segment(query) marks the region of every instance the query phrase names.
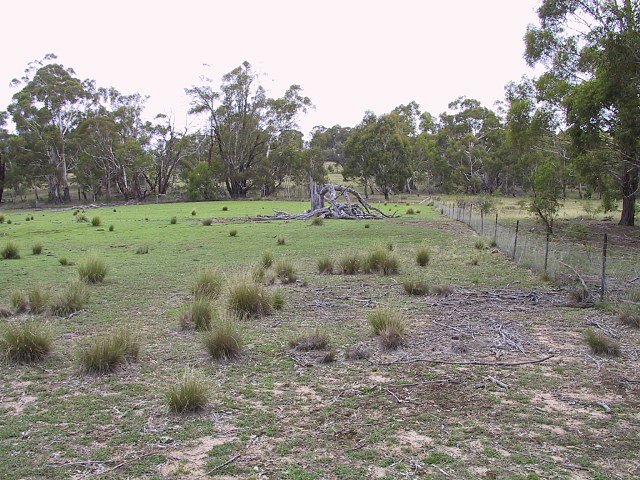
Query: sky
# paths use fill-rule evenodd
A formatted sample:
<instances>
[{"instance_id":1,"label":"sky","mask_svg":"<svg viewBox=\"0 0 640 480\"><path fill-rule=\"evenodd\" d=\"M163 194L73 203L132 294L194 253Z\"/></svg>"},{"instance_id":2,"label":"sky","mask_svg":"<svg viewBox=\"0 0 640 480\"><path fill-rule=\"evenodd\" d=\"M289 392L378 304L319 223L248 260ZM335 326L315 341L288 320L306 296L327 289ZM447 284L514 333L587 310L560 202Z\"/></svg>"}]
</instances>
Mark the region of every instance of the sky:
<instances>
[{"instance_id":1,"label":"sky","mask_svg":"<svg viewBox=\"0 0 640 480\"><path fill-rule=\"evenodd\" d=\"M489 108L504 96L504 87L508 82L533 73L523 59L526 25L537 22L535 11L541 0L326 0L315 2L300 0L177 1L117 0L97 2L69 0L20 0L2 4L5 45L0 58L0 110L4 110L17 90L9 86L12 79L21 76L30 61L41 59L48 53L56 53L59 63L74 69L79 78L94 78L99 86L112 86L126 94L137 92L149 96L144 114L151 120L158 112L173 116L177 128L196 125L187 117L188 101L183 89L199 83L204 75L216 80L246 60L260 73L260 81L271 96L281 96L290 84L299 84L316 107L298 119L302 131L306 134L316 125L356 126L368 109L380 115L401 104L416 101L422 110L437 115L446 110L448 104L460 96L476 98Z\"/></svg>"}]
</instances>

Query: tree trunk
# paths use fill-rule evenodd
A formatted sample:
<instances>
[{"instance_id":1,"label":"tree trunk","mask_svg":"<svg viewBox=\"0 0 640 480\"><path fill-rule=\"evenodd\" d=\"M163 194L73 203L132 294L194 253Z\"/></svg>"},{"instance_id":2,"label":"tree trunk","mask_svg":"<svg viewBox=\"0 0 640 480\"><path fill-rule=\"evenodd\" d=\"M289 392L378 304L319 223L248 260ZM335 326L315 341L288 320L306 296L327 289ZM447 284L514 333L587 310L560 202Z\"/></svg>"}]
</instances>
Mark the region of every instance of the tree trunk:
<instances>
[{"instance_id":1,"label":"tree trunk","mask_svg":"<svg viewBox=\"0 0 640 480\"><path fill-rule=\"evenodd\" d=\"M626 226L634 226L635 204L639 181L639 172L638 167L634 167L624 172L622 180L623 206L619 225Z\"/></svg>"},{"instance_id":2,"label":"tree trunk","mask_svg":"<svg viewBox=\"0 0 640 480\"><path fill-rule=\"evenodd\" d=\"M5 180L6 176L6 163L2 158L0 153L0 204L2 201L3 197Z\"/></svg>"},{"instance_id":3,"label":"tree trunk","mask_svg":"<svg viewBox=\"0 0 640 480\"><path fill-rule=\"evenodd\" d=\"M324 197L320 193L321 188L310 176L309 183L310 194L311 204L311 210L316 210L324 207Z\"/></svg>"}]
</instances>

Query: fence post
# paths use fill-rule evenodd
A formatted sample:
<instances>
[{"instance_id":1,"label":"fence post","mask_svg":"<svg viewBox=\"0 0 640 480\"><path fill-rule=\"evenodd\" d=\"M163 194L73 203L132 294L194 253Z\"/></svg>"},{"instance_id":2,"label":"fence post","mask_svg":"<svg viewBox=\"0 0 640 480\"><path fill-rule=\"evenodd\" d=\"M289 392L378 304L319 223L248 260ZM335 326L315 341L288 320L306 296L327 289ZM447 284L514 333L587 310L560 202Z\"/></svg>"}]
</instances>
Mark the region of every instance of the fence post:
<instances>
[{"instance_id":1,"label":"fence post","mask_svg":"<svg viewBox=\"0 0 640 480\"><path fill-rule=\"evenodd\" d=\"M600 297L600 301L603 301L604 297L605 290L606 268L607 253L608 243L608 238L606 232L604 235L603 244L602 259L601 274Z\"/></svg>"},{"instance_id":2,"label":"fence post","mask_svg":"<svg viewBox=\"0 0 640 480\"><path fill-rule=\"evenodd\" d=\"M495 219L494 232L494 236L493 240L497 245L497 236L498 218L498 214L496 211Z\"/></svg>"},{"instance_id":3,"label":"fence post","mask_svg":"<svg viewBox=\"0 0 640 480\"><path fill-rule=\"evenodd\" d=\"M547 273L548 261L549 249L550 233L551 232L547 231L546 236L545 252L544 267L544 272Z\"/></svg>"},{"instance_id":4,"label":"fence post","mask_svg":"<svg viewBox=\"0 0 640 480\"><path fill-rule=\"evenodd\" d=\"M470 204L469 215L469 225L471 228L472 220L472 216L473 204Z\"/></svg>"},{"instance_id":5,"label":"fence post","mask_svg":"<svg viewBox=\"0 0 640 480\"><path fill-rule=\"evenodd\" d=\"M519 227L519 220L516 221L515 237L514 242L512 259L514 259L515 261L516 253L517 243Z\"/></svg>"},{"instance_id":6,"label":"fence post","mask_svg":"<svg viewBox=\"0 0 640 480\"><path fill-rule=\"evenodd\" d=\"M484 222L483 215L483 211L482 208L480 212L481 220L481 236L485 235L484 234Z\"/></svg>"}]
</instances>

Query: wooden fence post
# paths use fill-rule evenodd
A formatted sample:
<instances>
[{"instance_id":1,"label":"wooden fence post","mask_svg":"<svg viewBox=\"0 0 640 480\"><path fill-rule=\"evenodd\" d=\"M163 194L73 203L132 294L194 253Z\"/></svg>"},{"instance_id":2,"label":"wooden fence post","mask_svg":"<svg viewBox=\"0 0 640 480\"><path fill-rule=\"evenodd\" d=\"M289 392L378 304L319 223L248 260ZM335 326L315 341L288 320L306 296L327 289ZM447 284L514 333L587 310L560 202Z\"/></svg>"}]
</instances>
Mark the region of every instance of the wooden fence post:
<instances>
[{"instance_id":1,"label":"wooden fence post","mask_svg":"<svg viewBox=\"0 0 640 480\"><path fill-rule=\"evenodd\" d=\"M516 253L517 243L519 227L519 220L517 220L516 223L515 236L513 249L513 253L512 257L515 261Z\"/></svg>"},{"instance_id":2,"label":"wooden fence post","mask_svg":"<svg viewBox=\"0 0 640 480\"><path fill-rule=\"evenodd\" d=\"M549 249L550 233L551 232L547 231L546 238L545 251L544 268L544 272L547 273L548 261Z\"/></svg>"},{"instance_id":3,"label":"wooden fence post","mask_svg":"<svg viewBox=\"0 0 640 480\"><path fill-rule=\"evenodd\" d=\"M605 292L606 268L607 253L608 243L608 237L605 232L603 240L602 262L601 269L601 274L600 297L600 301L603 301Z\"/></svg>"},{"instance_id":4,"label":"wooden fence post","mask_svg":"<svg viewBox=\"0 0 640 480\"><path fill-rule=\"evenodd\" d=\"M494 239L493 237L494 243L498 244L497 243L497 236L498 218L498 213L496 213L495 217L494 234Z\"/></svg>"}]
</instances>

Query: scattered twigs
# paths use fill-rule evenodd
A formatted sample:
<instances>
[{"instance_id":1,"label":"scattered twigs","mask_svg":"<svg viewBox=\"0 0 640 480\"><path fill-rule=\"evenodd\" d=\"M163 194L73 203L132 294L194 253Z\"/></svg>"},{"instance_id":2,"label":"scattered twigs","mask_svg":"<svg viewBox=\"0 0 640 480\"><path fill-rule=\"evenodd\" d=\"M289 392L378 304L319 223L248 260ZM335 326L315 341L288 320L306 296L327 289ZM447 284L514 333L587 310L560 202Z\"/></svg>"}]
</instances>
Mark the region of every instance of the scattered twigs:
<instances>
[{"instance_id":1,"label":"scattered twigs","mask_svg":"<svg viewBox=\"0 0 640 480\"><path fill-rule=\"evenodd\" d=\"M460 383L460 379L456 378L444 378L446 379L432 380L403 384L387 385L386 389L405 388L434 384L456 383Z\"/></svg>"},{"instance_id":2,"label":"scattered twigs","mask_svg":"<svg viewBox=\"0 0 640 480\"><path fill-rule=\"evenodd\" d=\"M242 456L238 454L232 457L227 461L217 466L210 470L209 470L202 475L198 477L195 477L198 479L203 478L210 475L215 472L227 466L232 463L236 460Z\"/></svg>"},{"instance_id":3,"label":"scattered twigs","mask_svg":"<svg viewBox=\"0 0 640 480\"><path fill-rule=\"evenodd\" d=\"M525 457L534 458L544 463L556 465L570 469L581 470L586 471L590 471L590 469L586 467L581 466L568 463L563 463L557 462L535 454L530 453L526 453L505 447L499 444L496 444L497 447L508 452Z\"/></svg>"},{"instance_id":4,"label":"scattered twigs","mask_svg":"<svg viewBox=\"0 0 640 480\"><path fill-rule=\"evenodd\" d=\"M397 364L426 363L452 365L474 365L483 366L506 367L525 365L530 364L536 364L544 362L555 357L557 355L548 355L548 356L538 359L516 362L497 362L475 361L452 361L433 359L429 359L421 358L409 360L402 362L374 363L376 365L381 366L385 366Z\"/></svg>"},{"instance_id":5,"label":"scattered twigs","mask_svg":"<svg viewBox=\"0 0 640 480\"><path fill-rule=\"evenodd\" d=\"M507 384L492 376L488 376L487 379L488 380L490 381L501 388L505 389L505 390L510 388L511 387Z\"/></svg>"}]
</instances>

